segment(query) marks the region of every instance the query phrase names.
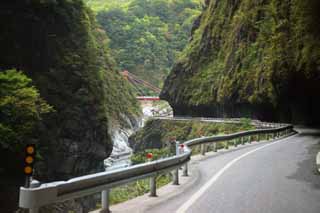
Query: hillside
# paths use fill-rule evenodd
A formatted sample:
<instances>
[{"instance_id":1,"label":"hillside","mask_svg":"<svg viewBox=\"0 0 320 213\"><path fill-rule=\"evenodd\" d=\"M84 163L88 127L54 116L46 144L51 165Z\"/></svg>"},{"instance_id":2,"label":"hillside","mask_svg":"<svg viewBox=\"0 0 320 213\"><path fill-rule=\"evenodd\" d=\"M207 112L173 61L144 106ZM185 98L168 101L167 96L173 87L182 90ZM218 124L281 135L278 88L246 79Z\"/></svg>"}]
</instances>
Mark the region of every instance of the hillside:
<instances>
[{"instance_id":1,"label":"hillside","mask_svg":"<svg viewBox=\"0 0 320 213\"><path fill-rule=\"evenodd\" d=\"M110 39L110 48L117 63L119 70L127 70L159 87L161 87L165 78L168 74L175 60L188 42L193 21L200 13L202 9L200 0L125 0L121 1L115 0L87 0L87 4L96 11L98 22L107 33Z\"/></svg>"},{"instance_id":2,"label":"hillside","mask_svg":"<svg viewBox=\"0 0 320 213\"><path fill-rule=\"evenodd\" d=\"M139 107L133 94L127 84L114 68L114 63L109 54L107 39L104 31L99 28L91 11L79 0L33 1L8 1L1 2L0 15L0 44L1 48L0 65L1 72L11 69L18 69L20 74L16 76L5 75L1 77L1 86L16 88L21 88L18 84L29 86L28 90L37 98L29 104L38 104L39 96L54 109L51 113L45 115L34 124L28 133L28 137L18 138L7 143L0 142L0 166L1 188L1 198L9 197L14 200L1 201L1 207L10 212L11 204L17 205L17 200L18 187L23 185L22 157L24 153L23 148L28 142L37 144L38 155L35 178L43 182L54 180L62 180L94 172L103 169L102 164L104 159L108 157L113 147L110 134L112 126L116 123L124 123L124 119L135 117L139 112ZM7 111L0 111L1 124L1 134L3 125L7 125L5 118ZM2 104L6 104L9 97L0 95L1 110L4 109ZM31 94L22 97L21 103L26 105L26 101ZM20 84L17 79L22 79ZM13 122L13 118L7 122ZM18 132L20 129L12 129Z\"/></svg>"},{"instance_id":3,"label":"hillside","mask_svg":"<svg viewBox=\"0 0 320 213\"><path fill-rule=\"evenodd\" d=\"M318 110L320 106L320 69L320 53L319 8L319 2L315 0L299 1L262 0L226 1L207 0L205 10L195 23L192 38L166 80L161 96L164 99L169 101L177 115L189 115L227 117L252 117L264 120L272 120L302 123L320 123L320 114Z\"/></svg>"},{"instance_id":4,"label":"hillside","mask_svg":"<svg viewBox=\"0 0 320 213\"><path fill-rule=\"evenodd\" d=\"M227 134L253 129L254 127L250 124L250 120L243 119L240 124L224 123L219 123L200 121L182 121L154 119L149 119L145 124L145 126L138 131L129 138L130 145L135 152L143 152L149 149L160 149L167 148L171 147L174 140L180 141L184 141L205 136L211 136L216 135Z\"/></svg>"}]
</instances>

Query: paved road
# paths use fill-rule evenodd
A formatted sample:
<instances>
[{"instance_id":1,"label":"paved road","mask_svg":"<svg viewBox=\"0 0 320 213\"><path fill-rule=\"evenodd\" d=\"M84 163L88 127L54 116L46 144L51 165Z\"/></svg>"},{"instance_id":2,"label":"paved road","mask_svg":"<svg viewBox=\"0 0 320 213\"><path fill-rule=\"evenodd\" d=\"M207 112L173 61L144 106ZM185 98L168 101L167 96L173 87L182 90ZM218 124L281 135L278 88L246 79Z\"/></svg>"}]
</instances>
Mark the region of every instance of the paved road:
<instances>
[{"instance_id":1,"label":"paved road","mask_svg":"<svg viewBox=\"0 0 320 213\"><path fill-rule=\"evenodd\" d=\"M263 143L240 149L231 152L215 155L193 163L194 171L198 171L199 177L195 183L179 195L149 207L144 212L174 213L175 212L205 213L209 212L216 213L320 213L320 177L316 172L315 158L317 150L320 150L320 131L309 129L298 129L300 134L278 141L271 143Z\"/></svg>"}]
</instances>

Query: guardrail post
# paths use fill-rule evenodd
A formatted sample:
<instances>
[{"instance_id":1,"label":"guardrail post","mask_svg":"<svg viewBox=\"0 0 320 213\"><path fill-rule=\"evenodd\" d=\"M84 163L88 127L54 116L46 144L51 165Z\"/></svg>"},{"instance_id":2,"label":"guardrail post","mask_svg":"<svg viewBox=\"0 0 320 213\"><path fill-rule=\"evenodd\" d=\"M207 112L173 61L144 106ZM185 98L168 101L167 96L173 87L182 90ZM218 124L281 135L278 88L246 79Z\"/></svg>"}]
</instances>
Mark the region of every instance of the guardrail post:
<instances>
[{"instance_id":1,"label":"guardrail post","mask_svg":"<svg viewBox=\"0 0 320 213\"><path fill-rule=\"evenodd\" d=\"M241 144L244 145L244 137L241 137L240 140L241 140Z\"/></svg>"},{"instance_id":2,"label":"guardrail post","mask_svg":"<svg viewBox=\"0 0 320 213\"><path fill-rule=\"evenodd\" d=\"M205 155L206 150L205 149L205 144L202 144L200 145L201 149L201 154L204 155Z\"/></svg>"},{"instance_id":3,"label":"guardrail post","mask_svg":"<svg viewBox=\"0 0 320 213\"><path fill-rule=\"evenodd\" d=\"M217 152L217 145L216 141L213 145L213 151L216 152Z\"/></svg>"},{"instance_id":4,"label":"guardrail post","mask_svg":"<svg viewBox=\"0 0 320 213\"><path fill-rule=\"evenodd\" d=\"M32 180L32 178L30 178L27 180L31 182L29 182L29 187L32 188L36 188L40 186L41 184L40 182L36 180ZM37 213L39 212L39 208L31 208L33 209L29 209L29 213Z\"/></svg>"},{"instance_id":5,"label":"guardrail post","mask_svg":"<svg viewBox=\"0 0 320 213\"><path fill-rule=\"evenodd\" d=\"M157 196L156 193L156 176L154 176L150 178L150 195L148 196L152 197L156 197Z\"/></svg>"},{"instance_id":6,"label":"guardrail post","mask_svg":"<svg viewBox=\"0 0 320 213\"><path fill-rule=\"evenodd\" d=\"M250 145L251 143L251 136L248 136L248 141Z\"/></svg>"},{"instance_id":7,"label":"guardrail post","mask_svg":"<svg viewBox=\"0 0 320 213\"><path fill-rule=\"evenodd\" d=\"M173 185L179 185L179 168L176 168L173 172ZM176 142L176 155L178 156L180 154L179 151L179 142Z\"/></svg>"},{"instance_id":8,"label":"guardrail post","mask_svg":"<svg viewBox=\"0 0 320 213\"><path fill-rule=\"evenodd\" d=\"M173 185L179 185L179 169L178 168L174 170L173 173Z\"/></svg>"},{"instance_id":9,"label":"guardrail post","mask_svg":"<svg viewBox=\"0 0 320 213\"><path fill-rule=\"evenodd\" d=\"M210 150L213 150L213 144L211 143L207 145L207 147L206 152L210 152Z\"/></svg>"},{"instance_id":10,"label":"guardrail post","mask_svg":"<svg viewBox=\"0 0 320 213\"><path fill-rule=\"evenodd\" d=\"M108 189L104 190L101 193L101 198L102 208L100 212L101 213L110 213L109 204L109 194L110 190Z\"/></svg>"},{"instance_id":11,"label":"guardrail post","mask_svg":"<svg viewBox=\"0 0 320 213\"><path fill-rule=\"evenodd\" d=\"M183 176L187 177L188 175L188 163L186 163L183 167Z\"/></svg>"},{"instance_id":12,"label":"guardrail post","mask_svg":"<svg viewBox=\"0 0 320 213\"><path fill-rule=\"evenodd\" d=\"M234 138L233 143L234 147L237 147L237 140L235 139Z\"/></svg>"}]
</instances>

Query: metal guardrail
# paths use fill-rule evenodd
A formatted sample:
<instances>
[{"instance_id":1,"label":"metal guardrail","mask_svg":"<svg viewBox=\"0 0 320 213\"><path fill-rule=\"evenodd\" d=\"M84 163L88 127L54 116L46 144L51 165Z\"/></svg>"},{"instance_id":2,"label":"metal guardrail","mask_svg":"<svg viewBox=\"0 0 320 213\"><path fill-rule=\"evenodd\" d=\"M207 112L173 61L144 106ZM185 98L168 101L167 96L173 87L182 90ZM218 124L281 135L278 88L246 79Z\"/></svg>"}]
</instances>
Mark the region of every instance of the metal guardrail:
<instances>
[{"instance_id":1,"label":"metal guardrail","mask_svg":"<svg viewBox=\"0 0 320 213\"><path fill-rule=\"evenodd\" d=\"M223 123L238 124L243 122L243 118L218 118L200 117L180 116L169 117L167 116L154 116L150 119L168 120L177 121L188 121L192 120L195 121L210 122ZM250 120L251 125L262 128L265 127L267 128L274 127L275 123L262 122L258 120ZM282 123L277 123L278 126L282 126L289 125L289 124Z\"/></svg>"},{"instance_id":2,"label":"metal guardrail","mask_svg":"<svg viewBox=\"0 0 320 213\"><path fill-rule=\"evenodd\" d=\"M150 196L156 196L156 176L162 173L174 171L174 179L173 184L179 185L179 168L183 166L183 175L188 177L188 166L187 164L191 156L191 150L189 147L200 145L202 154L206 153L205 144L218 144L216 143L238 139L244 142L243 138L248 137L247 141L251 142L251 136L256 136L258 141L260 140L260 136L264 135L266 139L275 138L290 134L293 130L293 125L286 125L280 127L247 131L226 135L200 138L187 141L180 145L176 142L176 154L175 156L146 163L121 169L93 174L71 179L67 181L63 181L43 184L35 188L20 187L19 207L29 209L29 212L37 213L40 207L50 204L64 201L97 193L101 193L102 208L102 212L109 212L109 190L113 187L129 183L130 182L141 179L150 178ZM216 151L216 145L214 150Z\"/></svg>"},{"instance_id":3,"label":"metal guardrail","mask_svg":"<svg viewBox=\"0 0 320 213\"><path fill-rule=\"evenodd\" d=\"M288 125L290 126L285 126L276 128L272 128L255 130L245 131L231 134L227 135L216 136L210 137L204 137L187 141L185 144L190 147L194 145L199 145L208 143L226 141L231 140L247 136L259 135L264 134L275 134L280 132L285 131L289 129L293 129L293 126ZM278 136L274 135L273 135L269 137L272 137L274 138Z\"/></svg>"},{"instance_id":4,"label":"metal guardrail","mask_svg":"<svg viewBox=\"0 0 320 213\"><path fill-rule=\"evenodd\" d=\"M128 152L124 152L115 154L112 153L108 158L104 160L104 166L106 171L114 170L116 169L123 168L127 167L131 165L130 157L132 156L133 152L131 151L126 151Z\"/></svg>"},{"instance_id":5,"label":"metal guardrail","mask_svg":"<svg viewBox=\"0 0 320 213\"><path fill-rule=\"evenodd\" d=\"M316 163L318 171L320 172L320 153L319 151L316 157Z\"/></svg>"},{"instance_id":6,"label":"metal guardrail","mask_svg":"<svg viewBox=\"0 0 320 213\"><path fill-rule=\"evenodd\" d=\"M125 156L132 155L132 151L128 151L126 152L121 153L117 154L114 154L109 157L111 157L115 159L118 159Z\"/></svg>"}]
</instances>

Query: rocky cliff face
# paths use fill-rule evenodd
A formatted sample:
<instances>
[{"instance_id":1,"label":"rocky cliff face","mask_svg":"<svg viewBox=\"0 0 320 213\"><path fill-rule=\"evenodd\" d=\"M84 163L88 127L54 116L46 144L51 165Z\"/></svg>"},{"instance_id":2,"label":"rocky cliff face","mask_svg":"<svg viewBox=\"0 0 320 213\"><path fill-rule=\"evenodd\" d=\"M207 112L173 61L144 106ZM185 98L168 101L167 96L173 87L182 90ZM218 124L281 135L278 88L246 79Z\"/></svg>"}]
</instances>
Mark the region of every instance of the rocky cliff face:
<instances>
[{"instance_id":1,"label":"rocky cliff face","mask_svg":"<svg viewBox=\"0 0 320 213\"><path fill-rule=\"evenodd\" d=\"M0 13L0 44L1 48L0 65L0 70L15 68L23 71L32 78L41 95L49 104L53 106L56 112L44 119L37 132L35 143L37 144L41 157L36 166L36 178L42 181L61 180L94 172L103 169L103 160L109 156L113 148L110 125L116 122L120 125L127 123L122 119L123 115L134 116L138 113L139 107L131 91L121 77L113 68L113 63L104 44L109 41L103 31L99 29L92 14L84 5L81 0L46 0L42 1L16 0L6 0L1 2ZM8 171L8 179L13 178ZM8 154L13 160L15 156ZM0 147L2 152L7 152Z\"/></svg>"},{"instance_id":2,"label":"rocky cliff face","mask_svg":"<svg viewBox=\"0 0 320 213\"><path fill-rule=\"evenodd\" d=\"M170 102L174 109L175 114L186 115L229 117L247 116L265 120L277 120L302 123L320 123L320 92L320 40L319 15L320 3L316 0L308 0L304 1L296 0L207 0L204 11L195 23L189 45L174 67L165 84L160 97Z\"/></svg>"}]
</instances>

